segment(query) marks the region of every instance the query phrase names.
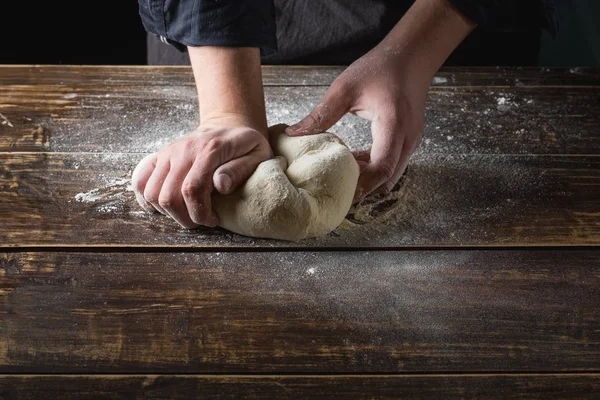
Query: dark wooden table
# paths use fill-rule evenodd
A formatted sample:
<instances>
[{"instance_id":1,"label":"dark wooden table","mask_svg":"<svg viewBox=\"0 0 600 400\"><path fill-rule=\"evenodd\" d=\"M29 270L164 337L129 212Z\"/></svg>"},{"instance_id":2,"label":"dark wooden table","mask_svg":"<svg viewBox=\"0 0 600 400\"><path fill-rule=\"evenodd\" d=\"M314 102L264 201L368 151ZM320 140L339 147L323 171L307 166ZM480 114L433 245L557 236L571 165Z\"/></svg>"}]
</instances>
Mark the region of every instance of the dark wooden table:
<instances>
[{"instance_id":1,"label":"dark wooden table","mask_svg":"<svg viewBox=\"0 0 600 400\"><path fill-rule=\"evenodd\" d=\"M405 176L391 194L375 196L353 209L338 230L324 237L295 243L247 238L218 229L181 230L169 219L140 211L130 188L131 171L142 157L185 133L197 120L196 95L189 68L30 66L0 66L0 398L86 398L90 396L133 398L180 398L205 395L209 398L331 397L374 398L592 398L600 392L600 69L445 69L434 79L428 101L424 139ZM295 123L314 106L341 68L265 67L263 71L270 123ZM334 129L354 150L367 147L370 139L367 122L347 116Z\"/></svg>"}]
</instances>

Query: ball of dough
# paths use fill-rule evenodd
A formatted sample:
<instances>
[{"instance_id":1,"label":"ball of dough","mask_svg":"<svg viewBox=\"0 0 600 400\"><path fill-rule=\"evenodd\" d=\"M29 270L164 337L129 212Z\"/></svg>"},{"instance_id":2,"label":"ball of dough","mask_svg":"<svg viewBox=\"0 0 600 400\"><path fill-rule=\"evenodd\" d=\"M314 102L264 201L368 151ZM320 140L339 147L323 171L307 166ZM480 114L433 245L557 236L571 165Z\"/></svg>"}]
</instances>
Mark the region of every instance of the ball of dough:
<instances>
[{"instance_id":1,"label":"ball of dough","mask_svg":"<svg viewBox=\"0 0 600 400\"><path fill-rule=\"evenodd\" d=\"M243 186L230 195L215 195L213 204L220 220L220 226L231 231L244 235L256 237L289 240L293 241L326 234L335 229L344 219L351 206L359 175L359 167L349 149L334 135L327 133L308 136L290 137L284 133L286 125L278 125L270 129L270 142L276 157L261 163Z\"/></svg>"}]
</instances>

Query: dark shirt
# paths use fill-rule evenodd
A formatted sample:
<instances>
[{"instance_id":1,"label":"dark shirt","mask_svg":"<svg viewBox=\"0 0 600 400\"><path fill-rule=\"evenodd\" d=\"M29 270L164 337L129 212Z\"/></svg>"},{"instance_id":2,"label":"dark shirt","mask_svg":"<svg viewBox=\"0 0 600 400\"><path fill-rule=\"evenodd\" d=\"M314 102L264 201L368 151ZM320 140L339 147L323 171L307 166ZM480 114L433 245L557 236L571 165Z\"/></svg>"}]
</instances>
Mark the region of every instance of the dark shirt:
<instances>
[{"instance_id":1,"label":"dark shirt","mask_svg":"<svg viewBox=\"0 0 600 400\"><path fill-rule=\"evenodd\" d=\"M414 1L406 0L138 0L141 18L146 30L180 51L185 51L186 46L221 46L260 47L263 64L349 64L375 46L397 23ZM556 31L552 0L449 0L455 7L478 24L477 28L453 54L446 63L450 65L532 65L536 63L541 29L546 29L554 35ZM154 51L151 40L149 50Z\"/></svg>"}]
</instances>

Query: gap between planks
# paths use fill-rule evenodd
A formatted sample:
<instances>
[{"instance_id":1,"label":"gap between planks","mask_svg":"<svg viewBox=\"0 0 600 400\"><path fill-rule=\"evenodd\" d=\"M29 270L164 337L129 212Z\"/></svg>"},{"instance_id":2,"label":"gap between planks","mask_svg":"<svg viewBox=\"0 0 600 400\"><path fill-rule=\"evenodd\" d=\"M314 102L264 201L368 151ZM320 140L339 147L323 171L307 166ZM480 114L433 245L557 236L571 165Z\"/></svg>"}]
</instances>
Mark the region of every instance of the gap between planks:
<instances>
[{"instance_id":1,"label":"gap between planks","mask_svg":"<svg viewBox=\"0 0 600 400\"><path fill-rule=\"evenodd\" d=\"M372 247L274 247L195 247L188 245L161 245L157 246L147 245L127 245L127 246L99 244L71 245L58 245L10 246L0 245L0 251L7 253L37 252L110 253L210 253L214 252L227 253L282 253L305 252L323 253L334 252L379 252L446 251L532 251L600 251L600 245L532 245L512 246L474 245L464 246L448 245L426 246Z\"/></svg>"},{"instance_id":2,"label":"gap between planks","mask_svg":"<svg viewBox=\"0 0 600 400\"><path fill-rule=\"evenodd\" d=\"M542 154L538 153L451 153L452 156L485 156L496 157L500 156L515 157L569 157L573 158L580 157L600 157L600 154L585 153L571 154L556 154L546 153ZM0 149L0 154L23 155L33 155L37 156L42 155L71 155L75 154L86 155L104 155L108 154L113 155L147 155L152 152L89 152L83 152L75 151L71 152L61 151L9 151ZM427 156L441 156L448 155L449 153L428 152Z\"/></svg>"},{"instance_id":3,"label":"gap between planks","mask_svg":"<svg viewBox=\"0 0 600 400\"><path fill-rule=\"evenodd\" d=\"M417 372L409 373L405 372L396 374L364 373L358 374L345 374L325 373L321 374L315 373L310 374L284 373L251 373L237 374L225 373L221 374L215 373L158 373L154 374L132 373L77 373L73 374L57 373L28 374L16 373L1 373L0 378L9 376L12 377L35 378L40 377L101 377L105 378L136 377L158 377L162 376L177 377L220 378L255 378L259 379L264 378L346 378L391 378L414 377L432 378L451 377L501 377L505 376L510 377L514 376L535 377L567 377L571 376L592 377L596 377L600 378L600 371L584 372L573 371L559 372L492 372L476 373L465 371L466 372L438 373L425 373Z\"/></svg>"}]
</instances>

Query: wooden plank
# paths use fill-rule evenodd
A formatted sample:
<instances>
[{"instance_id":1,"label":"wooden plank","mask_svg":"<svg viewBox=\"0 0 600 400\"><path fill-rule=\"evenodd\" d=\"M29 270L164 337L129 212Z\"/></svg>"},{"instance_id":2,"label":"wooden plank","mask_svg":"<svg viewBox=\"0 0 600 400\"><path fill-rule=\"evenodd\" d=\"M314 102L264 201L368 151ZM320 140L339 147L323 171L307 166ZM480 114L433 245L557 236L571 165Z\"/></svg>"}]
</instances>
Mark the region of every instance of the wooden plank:
<instances>
[{"instance_id":1,"label":"wooden plank","mask_svg":"<svg viewBox=\"0 0 600 400\"><path fill-rule=\"evenodd\" d=\"M600 355L600 253L596 251L481 251L472 251L182 253L6 253L0 257L0 373L336 373L531 372L598 371Z\"/></svg>"},{"instance_id":2,"label":"wooden plank","mask_svg":"<svg viewBox=\"0 0 600 400\"><path fill-rule=\"evenodd\" d=\"M396 399L400 398L423 399L463 399L467 398L488 399L500 398L507 399L552 399L556 398L591 399L600 392L600 374L533 374L529 375L409 375L387 376L291 376L153 375L88 375L72 376L68 375L34 376L13 375L0 377L0 392L10 399L60 398L64 400L98 398L173 399L207 398L214 399L276 399L295 398L325 399L340 398L365 399Z\"/></svg>"},{"instance_id":3,"label":"wooden plank","mask_svg":"<svg viewBox=\"0 0 600 400\"><path fill-rule=\"evenodd\" d=\"M11 85L53 85L78 86L104 86L108 87L148 85L163 86L177 85L194 86L194 80L191 67L187 66L86 66L52 65L6 66L0 66L0 86ZM268 86L327 86L343 71L345 67L264 66L263 71L263 85ZM585 71L580 77L579 81L593 82L594 70ZM581 76L589 76L584 81Z\"/></svg>"},{"instance_id":4,"label":"wooden plank","mask_svg":"<svg viewBox=\"0 0 600 400\"><path fill-rule=\"evenodd\" d=\"M54 85L127 86L146 85L150 82L156 85L177 85L181 84L193 86L194 82L190 66L83 66L61 65L0 65L0 86L13 85ZM574 86L600 86L600 69L588 68L549 68L527 67L523 68L497 67L445 67L440 70L432 84L436 86ZM263 66L263 85L268 86L329 86L346 67L340 66Z\"/></svg>"},{"instance_id":5,"label":"wooden plank","mask_svg":"<svg viewBox=\"0 0 600 400\"><path fill-rule=\"evenodd\" d=\"M136 85L82 84L44 84L33 82L26 84L0 86L0 112L6 119L0 126L0 151L115 152L153 152L194 128L198 119L195 88L191 85L177 84L165 85L148 77ZM597 133L600 125L600 85L593 87L584 86L536 88L520 86L502 88L436 87L430 91L423 142L418 152L429 153L433 152L479 154L600 154L600 137ZM326 87L277 86L265 88L269 123L295 123L307 115L325 93ZM330 130L340 135L352 149L367 149L371 143L369 121L353 116L348 116ZM119 68L112 73L106 72L107 79L127 79L128 75ZM71 75L63 71L63 75L75 77L85 69L74 69Z\"/></svg>"},{"instance_id":6,"label":"wooden plank","mask_svg":"<svg viewBox=\"0 0 600 400\"><path fill-rule=\"evenodd\" d=\"M134 88L100 88L94 93L89 89L73 98L63 98L76 94L71 90L61 90L34 86L26 93L20 88L10 95L11 103L0 109L13 126L0 126L0 151L120 152L153 152L192 129L198 119L194 89L190 87L156 87L150 86ZM600 90L550 89L517 89L507 90L450 89L431 92L424 135L424 141L419 151L426 153L436 152L482 154L600 154L600 138L597 133L600 122L600 115L594 111L600 107ZM277 87L266 90L269 123L295 123L308 114L324 93L324 88ZM371 142L369 121L353 116L348 116L330 130L339 135L353 149L367 149ZM508 99L508 105L498 105L503 99Z\"/></svg>"},{"instance_id":7,"label":"wooden plank","mask_svg":"<svg viewBox=\"0 0 600 400\"><path fill-rule=\"evenodd\" d=\"M31 246L160 246L210 248L265 248L284 247L305 248L320 247L353 248L441 246L598 246L600 240L600 156L477 156L434 154L415 156L405 177L390 194L373 196L351 210L347 219L337 230L327 236L295 242L254 239L216 229L181 230L169 217L143 212L135 200L130 184L131 171L144 154L1 153L0 158L0 214L3 228L0 232L0 247Z\"/></svg>"}]
</instances>

